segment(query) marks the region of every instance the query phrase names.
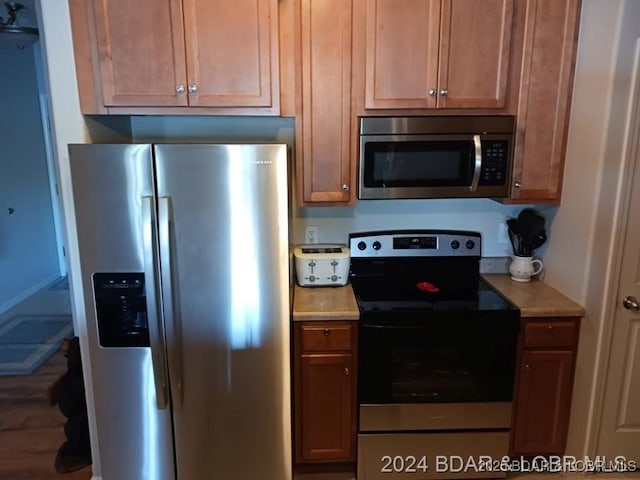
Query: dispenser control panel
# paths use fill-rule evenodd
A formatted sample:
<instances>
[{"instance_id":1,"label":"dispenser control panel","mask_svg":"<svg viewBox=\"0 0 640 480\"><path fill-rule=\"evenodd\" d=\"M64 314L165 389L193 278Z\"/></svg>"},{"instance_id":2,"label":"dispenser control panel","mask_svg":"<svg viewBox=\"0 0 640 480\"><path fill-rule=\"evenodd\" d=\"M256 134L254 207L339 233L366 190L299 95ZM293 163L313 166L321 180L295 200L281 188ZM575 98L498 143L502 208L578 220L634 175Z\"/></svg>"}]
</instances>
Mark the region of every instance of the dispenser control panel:
<instances>
[{"instance_id":1,"label":"dispenser control panel","mask_svg":"<svg viewBox=\"0 0 640 480\"><path fill-rule=\"evenodd\" d=\"M128 273L93 273L93 286L97 318L99 342L102 347L150 347L145 289L144 273Z\"/></svg>"}]
</instances>

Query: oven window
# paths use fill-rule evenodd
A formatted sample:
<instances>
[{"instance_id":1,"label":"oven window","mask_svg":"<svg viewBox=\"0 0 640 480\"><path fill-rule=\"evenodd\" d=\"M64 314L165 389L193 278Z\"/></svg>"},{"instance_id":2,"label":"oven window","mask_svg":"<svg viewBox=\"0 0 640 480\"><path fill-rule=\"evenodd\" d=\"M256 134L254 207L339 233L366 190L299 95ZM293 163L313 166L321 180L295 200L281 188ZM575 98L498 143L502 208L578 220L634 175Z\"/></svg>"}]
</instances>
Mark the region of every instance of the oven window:
<instances>
[{"instance_id":1,"label":"oven window","mask_svg":"<svg viewBox=\"0 0 640 480\"><path fill-rule=\"evenodd\" d=\"M402 403L485 402L511 401L513 391L518 324L517 320L467 319L430 319L426 312L416 325L386 322L382 325L361 325L359 336L359 395L361 404Z\"/></svg>"},{"instance_id":2,"label":"oven window","mask_svg":"<svg viewBox=\"0 0 640 480\"><path fill-rule=\"evenodd\" d=\"M473 173L472 168L474 151L472 141L437 141L375 142L371 141L364 144L364 186L369 187L419 187L442 186L461 186L470 185Z\"/></svg>"}]
</instances>

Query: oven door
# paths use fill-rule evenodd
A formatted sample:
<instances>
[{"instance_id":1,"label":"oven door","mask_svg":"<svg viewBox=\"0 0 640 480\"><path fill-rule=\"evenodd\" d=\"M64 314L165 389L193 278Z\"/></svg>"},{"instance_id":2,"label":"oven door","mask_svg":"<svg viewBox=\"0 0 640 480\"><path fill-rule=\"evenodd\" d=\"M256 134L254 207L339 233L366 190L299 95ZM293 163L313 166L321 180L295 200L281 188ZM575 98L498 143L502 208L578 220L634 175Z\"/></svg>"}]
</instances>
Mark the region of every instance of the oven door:
<instances>
[{"instance_id":1,"label":"oven door","mask_svg":"<svg viewBox=\"0 0 640 480\"><path fill-rule=\"evenodd\" d=\"M360 140L359 199L465 197L504 197L509 195L508 180L510 173L510 141L503 135L361 135Z\"/></svg>"},{"instance_id":2,"label":"oven door","mask_svg":"<svg viewBox=\"0 0 640 480\"><path fill-rule=\"evenodd\" d=\"M414 315L408 319L398 318L382 321L361 321L359 333L359 375L360 431L497 428L509 428L514 378L519 320L515 314L503 317L470 314L459 318L428 312Z\"/></svg>"}]
</instances>

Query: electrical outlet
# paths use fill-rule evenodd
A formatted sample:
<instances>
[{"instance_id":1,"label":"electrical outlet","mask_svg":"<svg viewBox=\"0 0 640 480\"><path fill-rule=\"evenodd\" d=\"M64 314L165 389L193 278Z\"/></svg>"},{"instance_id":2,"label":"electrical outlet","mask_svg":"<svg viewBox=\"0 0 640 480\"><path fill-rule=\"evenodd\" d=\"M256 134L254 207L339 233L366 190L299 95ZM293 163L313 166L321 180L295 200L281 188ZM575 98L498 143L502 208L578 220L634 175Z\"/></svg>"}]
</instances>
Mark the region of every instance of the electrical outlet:
<instances>
[{"instance_id":1,"label":"electrical outlet","mask_svg":"<svg viewBox=\"0 0 640 480\"><path fill-rule=\"evenodd\" d=\"M306 226L305 229L305 243L308 244L314 244L318 243L318 227L316 226Z\"/></svg>"},{"instance_id":2,"label":"electrical outlet","mask_svg":"<svg viewBox=\"0 0 640 480\"><path fill-rule=\"evenodd\" d=\"M507 227L506 223L502 222L499 225L498 239L498 243L504 243L508 244L510 241L508 236Z\"/></svg>"}]
</instances>

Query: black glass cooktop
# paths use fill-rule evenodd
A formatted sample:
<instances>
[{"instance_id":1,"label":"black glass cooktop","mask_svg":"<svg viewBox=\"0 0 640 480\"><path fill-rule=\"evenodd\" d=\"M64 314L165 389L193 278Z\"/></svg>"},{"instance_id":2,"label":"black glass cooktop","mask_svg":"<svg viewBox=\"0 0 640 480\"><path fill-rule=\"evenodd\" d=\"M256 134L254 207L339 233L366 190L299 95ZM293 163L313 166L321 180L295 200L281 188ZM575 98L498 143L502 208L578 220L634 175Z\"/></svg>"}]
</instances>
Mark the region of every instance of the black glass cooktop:
<instances>
[{"instance_id":1,"label":"black glass cooktop","mask_svg":"<svg viewBox=\"0 0 640 480\"><path fill-rule=\"evenodd\" d=\"M374 312L423 312L427 311L440 312L479 312L494 313L503 312L518 313L517 308L490 287L483 279L479 278L476 286L459 289L448 287L442 287L436 283L425 282L418 279L360 278L352 279L353 287L361 313Z\"/></svg>"}]
</instances>

